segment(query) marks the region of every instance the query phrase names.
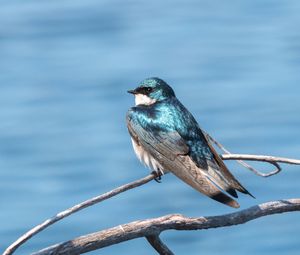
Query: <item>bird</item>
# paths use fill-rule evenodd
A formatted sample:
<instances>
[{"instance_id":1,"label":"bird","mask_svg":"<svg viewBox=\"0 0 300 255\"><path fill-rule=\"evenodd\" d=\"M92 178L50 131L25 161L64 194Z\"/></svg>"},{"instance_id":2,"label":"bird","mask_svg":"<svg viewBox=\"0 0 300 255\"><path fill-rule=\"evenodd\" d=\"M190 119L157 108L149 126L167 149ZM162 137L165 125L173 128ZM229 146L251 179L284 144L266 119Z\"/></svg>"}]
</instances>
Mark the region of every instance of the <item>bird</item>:
<instances>
[{"instance_id":1,"label":"bird","mask_svg":"<svg viewBox=\"0 0 300 255\"><path fill-rule=\"evenodd\" d=\"M135 89L127 91L135 96L135 106L131 107L127 112L126 118L127 126L135 153L139 160L155 174L155 180L159 181L164 174L171 173L196 190L214 200L234 208L240 208L239 203L233 198L238 198L237 191L254 197L250 192L245 189L229 170L206 136L193 116L179 100L176 96L173 88L163 80L156 77L144 79Z\"/></svg>"}]
</instances>

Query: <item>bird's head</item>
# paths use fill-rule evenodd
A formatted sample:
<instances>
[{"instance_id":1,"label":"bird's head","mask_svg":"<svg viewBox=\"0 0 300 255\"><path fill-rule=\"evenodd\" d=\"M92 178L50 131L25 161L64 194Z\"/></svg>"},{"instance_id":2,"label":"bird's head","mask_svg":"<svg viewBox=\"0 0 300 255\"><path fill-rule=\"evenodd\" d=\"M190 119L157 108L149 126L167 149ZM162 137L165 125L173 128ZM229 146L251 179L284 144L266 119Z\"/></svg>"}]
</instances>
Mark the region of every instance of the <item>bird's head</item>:
<instances>
[{"instance_id":1,"label":"bird's head","mask_svg":"<svg viewBox=\"0 0 300 255\"><path fill-rule=\"evenodd\" d=\"M127 92L135 95L135 104L138 105L150 105L168 98L175 97L175 94L172 88L165 82L161 79L157 78L147 78L141 82L137 88L133 90L130 90Z\"/></svg>"}]
</instances>

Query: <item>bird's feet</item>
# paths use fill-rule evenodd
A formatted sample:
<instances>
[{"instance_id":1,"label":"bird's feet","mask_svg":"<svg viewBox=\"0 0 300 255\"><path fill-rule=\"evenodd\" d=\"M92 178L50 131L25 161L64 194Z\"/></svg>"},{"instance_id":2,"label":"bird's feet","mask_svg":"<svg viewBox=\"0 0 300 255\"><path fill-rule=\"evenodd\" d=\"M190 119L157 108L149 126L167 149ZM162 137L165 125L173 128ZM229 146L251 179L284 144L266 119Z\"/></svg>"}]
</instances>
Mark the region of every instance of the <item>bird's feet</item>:
<instances>
[{"instance_id":1,"label":"bird's feet","mask_svg":"<svg viewBox=\"0 0 300 255\"><path fill-rule=\"evenodd\" d=\"M161 178L162 180L161 176L164 174L160 171L152 171L151 174L153 174L155 176L154 179L157 183L161 183Z\"/></svg>"}]
</instances>

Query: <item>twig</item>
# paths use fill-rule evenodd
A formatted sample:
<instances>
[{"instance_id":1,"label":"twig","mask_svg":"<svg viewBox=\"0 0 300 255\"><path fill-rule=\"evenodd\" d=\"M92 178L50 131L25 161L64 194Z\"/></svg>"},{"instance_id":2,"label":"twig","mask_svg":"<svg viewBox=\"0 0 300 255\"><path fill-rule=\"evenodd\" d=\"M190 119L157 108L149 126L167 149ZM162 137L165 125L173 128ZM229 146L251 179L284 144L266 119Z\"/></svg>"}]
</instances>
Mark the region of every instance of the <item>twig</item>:
<instances>
[{"instance_id":1,"label":"twig","mask_svg":"<svg viewBox=\"0 0 300 255\"><path fill-rule=\"evenodd\" d=\"M178 214L174 214L156 218L133 222L122 225L124 232L118 227L116 227L76 238L72 240L44 249L33 254L34 255L39 255L80 254L84 253L119 243L137 238L149 236L157 236L162 232L168 230L197 230L215 228L237 225L265 216L287 212L300 211L300 199L289 199L285 200L273 201L255 206L233 213L219 216L215 216L194 218L189 218Z\"/></svg>"},{"instance_id":2,"label":"twig","mask_svg":"<svg viewBox=\"0 0 300 255\"><path fill-rule=\"evenodd\" d=\"M218 147L226 154L221 155L222 160L235 160L240 164L254 173L259 176L264 177L269 177L273 175L277 174L282 170L278 162L284 163L295 164L299 165L300 164L300 160L296 160L292 159L278 157L268 156L249 155L247 154L231 154L224 146L209 135L208 133L204 132L204 133L208 140L215 144ZM275 166L275 170L271 171L267 173L263 173L259 171L252 166L243 161L244 160L257 161L261 161L266 162Z\"/></svg>"},{"instance_id":3,"label":"twig","mask_svg":"<svg viewBox=\"0 0 300 255\"><path fill-rule=\"evenodd\" d=\"M57 214L51 218L38 225L23 235L6 249L2 255L8 255L13 254L14 251L21 245L35 235L42 231L42 230L66 217L87 207L89 207L95 204L103 201L117 195L130 189L132 189L147 183L156 177L152 174L140 179L127 184L121 186L115 189L96 197L87 200L83 202L65 210Z\"/></svg>"},{"instance_id":4,"label":"twig","mask_svg":"<svg viewBox=\"0 0 300 255\"><path fill-rule=\"evenodd\" d=\"M162 241L159 236L160 235L148 235L150 236L146 236L147 241L148 241L155 250L161 255L174 255L174 254Z\"/></svg>"},{"instance_id":5,"label":"twig","mask_svg":"<svg viewBox=\"0 0 300 255\"><path fill-rule=\"evenodd\" d=\"M224 154L220 157L224 160L243 160L256 161L260 161L272 163L283 163L296 165L300 165L300 160L281 157L277 157L264 155L260 155L242 154Z\"/></svg>"},{"instance_id":6,"label":"twig","mask_svg":"<svg viewBox=\"0 0 300 255\"><path fill-rule=\"evenodd\" d=\"M264 177L269 177L273 175L277 174L282 170L280 165L276 162L268 159L275 157L265 156L259 156L259 158L255 159L253 159L249 157L251 155L247 154L225 154L220 157L224 160L229 160L233 159L237 161L240 164L254 173L259 176ZM267 173L263 173L257 170L253 167L242 160L241 159L253 161L261 161L266 162L275 166L275 170L271 171ZM291 159L286 158L286 161L290 161ZM230 157L233 156L233 158Z\"/></svg>"}]
</instances>

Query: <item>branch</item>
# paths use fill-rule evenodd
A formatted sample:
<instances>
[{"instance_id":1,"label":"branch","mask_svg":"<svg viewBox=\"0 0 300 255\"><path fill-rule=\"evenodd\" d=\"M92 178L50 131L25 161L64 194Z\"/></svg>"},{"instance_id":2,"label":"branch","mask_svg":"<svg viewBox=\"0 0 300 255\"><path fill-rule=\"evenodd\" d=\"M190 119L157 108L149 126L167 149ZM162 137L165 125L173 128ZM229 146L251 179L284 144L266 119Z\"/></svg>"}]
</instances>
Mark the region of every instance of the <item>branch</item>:
<instances>
[{"instance_id":1,"label":"branch","mask_svg":"<svg viewBox=\"0 0 300 255\"><path fill-rule=\"evenodd\" d=\"M235 160L240 164L254 173L259 176L265 177L269 177L273 175L277 174L282 170L279 164L277 163L284 163L300 165L300 160L279 157L267 156L258 155L240 154L231 154L224 146L209 135L208 133L204 132L205 135L207 139L213 143L222 150L226 154L220 155L223 160ZM266 162L275 166L276 169L268 173L263 173L257 170L252 166L243 161L244 160L255 161L259 161Z\"/></svg>"},{"instance_id":2,"label":"branch","mask_svg":"<svg viewBox=\"0 0 300 255\"><path fill-rule=\"evenodd\" d=\"M240 154L224 154L220 157L224 160L240 160L259 161L271 163L283 163L296 165L300 165L300 160L287 158L282 157L278 157L262 155L241 154Z\"/></svg>"},{"instance_id":3,"label":"branch","mask_svg":"<svg viewBox=\"0 0 300 255\"><path fill-rule=\"evenodd\" d=\"M155 178L155 175L151 174L143 178L121 186L115 189L96 197L87 200L83 202L65 210L57 214L51 218L38 225L24 234L4 251L3 255L8 255L13 254L16 249L32 237L51 225L74 213L86 208L115 196L126 191L140 186L147 183Z\"/></svg>"},{"instance_id":4,"label":"branch","mask_svg":"<svg viewBox=\"0 0 300 255\"><path fill-rule=\"evenodd\" d=\"M108 246L137 238L151 236L157 236L162 232L168 230L197 230L217 228L242 224L247 222L264 216L295 211L300 211L300 199L290 199L286 200L282 200L265 203L255 206L233 213L219 216L215 216L194 218L190 218L177 214L167 215L162 217L138 221L133 222L84 236L79 237L69 241L44 249L33 254L34 255L38 255L81 254ZM173 253L164 253L168 255Z\"/></svg>"},{"instance_id":5,"label":"branch","mask_svg":"<svg viewBox=\"0 0 300 255\"><path fill-rule=\"evenodd\" d=\"M148 235L150 236L146 236L147 241L148 241L155 250L161 255L174 255L174 254L162 241L159 237L159 235Z\"/></svg>"},{"instance_id":6,"label":"branch","mask_svg":"<svg viewBox=\"0 0 300 255\"><path fill-rule=\"evenodd\" d=\"M57 214L51 218L48 219L27 232L12 244L4 251L3 255L9 255L13 254L15 250L28 240L46 228L55 223L83 209L91 206L95 204L117 195L128 190L138 187L147 183L156 178L155 174L151 174L143 178L124 185L117 188L108 192L85 201ZM283 163L294 164L300 165L300 160L284 158L280 157L253 155L241 154L224 154L220 157L225 160L229 160L233 159L235 160L240 159L256 161L262 161L270 163L279 166L277 162ZM266 174L259 173L259 175L264 176L269 176L276 173L273 172ZM253 171L252 169L249 170Z\"/></svg>"},{"instance_id":7,"label":"branch","mask_svg":"<svg viewBox=\"0 0 300 255\"><path fill-rule=\"evenodd\" d=\"M251 155L245 154L223 154L221 158L225 160L232 159L237 159L236 161L241 165L253 172L255 174L262 177L269 177L273 175L277 174L282 170L281 167L276 161L274 162L271 160L267 160L271 157L269 156L258 156L263 158L261 158L253 159L248 156L252 156ZM263 173L259 171L252 166L248 164L242 160L241 159L253 161L261 161L266 162L275 166L275 168L274 170L267 173ZM291 159L285 159L288 161ZM233 156L233 158L230 157Z\"/></svg>"}]
</instances>

